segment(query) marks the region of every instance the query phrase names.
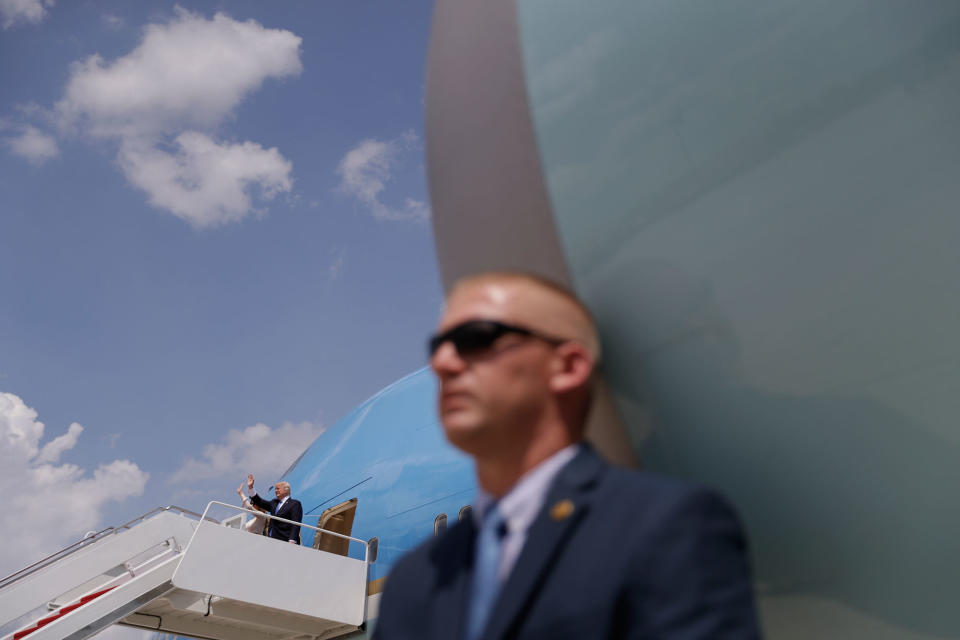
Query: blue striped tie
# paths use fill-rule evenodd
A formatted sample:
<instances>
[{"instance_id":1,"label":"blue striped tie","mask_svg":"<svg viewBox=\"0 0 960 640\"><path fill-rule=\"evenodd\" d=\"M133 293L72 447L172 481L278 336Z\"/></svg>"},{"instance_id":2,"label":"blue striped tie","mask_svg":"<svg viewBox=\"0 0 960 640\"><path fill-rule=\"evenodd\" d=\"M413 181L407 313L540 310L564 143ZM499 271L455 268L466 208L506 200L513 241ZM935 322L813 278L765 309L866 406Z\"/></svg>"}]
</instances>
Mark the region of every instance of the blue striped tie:
<instances>
[{"instance_id":1,"label":"blue striped tie","mask_svg":"<svg viewBox=\"0 0 960 640\"><path fill-rule=\"evenodd\" d=\"M466 633L466 640L479 640L485 627L500 587L498 572L502 549L502 541L506 531L503 515L495 503L488 510L483 519L476 543L474 570L469 605Z\"/></svg>"}]
</instances>

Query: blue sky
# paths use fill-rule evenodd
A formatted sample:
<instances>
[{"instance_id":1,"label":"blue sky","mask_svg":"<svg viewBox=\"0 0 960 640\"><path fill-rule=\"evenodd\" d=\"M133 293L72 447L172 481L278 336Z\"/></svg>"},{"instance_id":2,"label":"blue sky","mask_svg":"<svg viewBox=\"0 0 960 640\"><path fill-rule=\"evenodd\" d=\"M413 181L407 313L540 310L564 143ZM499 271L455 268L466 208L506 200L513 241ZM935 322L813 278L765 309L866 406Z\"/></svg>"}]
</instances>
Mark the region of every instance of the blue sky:
<instances>
[{"instance_id":1,"label":"blue sky","mask_svg":"<svg viewBox=\"0 0 960 640\"><path fill-rule=\"evenodd\" d=\"M58 532L11 547L30 555L168 502L199 509L210 498L230 499L246 468L268 476L280 473L311 439L364 398L425 363L423 341L440 312L441 296L430 225L422 139L424 70L431 8L427 1L271 3L255 2L65 2L0 0L0 394L0 438L5 438L0 484L24 503L12 505L20 524L2 523L5 531L30 525Z\"/></svg>"}]
</instances>

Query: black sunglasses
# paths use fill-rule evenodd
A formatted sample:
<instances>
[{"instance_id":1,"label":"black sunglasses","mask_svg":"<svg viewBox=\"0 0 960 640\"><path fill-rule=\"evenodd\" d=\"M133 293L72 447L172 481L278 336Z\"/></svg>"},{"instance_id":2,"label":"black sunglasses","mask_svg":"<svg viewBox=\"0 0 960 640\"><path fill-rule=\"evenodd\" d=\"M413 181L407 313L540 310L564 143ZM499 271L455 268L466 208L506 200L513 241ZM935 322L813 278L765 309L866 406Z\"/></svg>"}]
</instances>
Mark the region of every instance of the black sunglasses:
<instances>
[{"instance_id":1,"label":"black sunglasses","mask_svg":"<svg viewBox=\"0 0 960 640\"><path fill-rule=\"evenodd\" d=\"M463 357L475 356L481 354L487 350L503 335L512 333L536 338L555 346L569 341L569 340L543 334L527 328L491 320L470 320L441 333L433 335L428 342L428 358L432 358L443 343L450 341L459 355Z\"/></svg>"}]
</instances>

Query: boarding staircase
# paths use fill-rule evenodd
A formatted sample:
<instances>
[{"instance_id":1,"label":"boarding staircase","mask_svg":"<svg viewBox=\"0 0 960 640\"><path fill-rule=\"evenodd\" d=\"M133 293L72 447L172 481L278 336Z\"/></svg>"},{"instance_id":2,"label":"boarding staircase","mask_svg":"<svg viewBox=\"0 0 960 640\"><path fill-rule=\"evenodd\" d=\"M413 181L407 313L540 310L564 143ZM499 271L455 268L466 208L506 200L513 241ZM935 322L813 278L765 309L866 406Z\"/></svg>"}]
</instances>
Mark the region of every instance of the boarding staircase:
<instances>
[{"instance_id":1,"label":"boarding staircase","mask_svg":"<svg viewBox=\"0 0 960 640\"><path fill-rule=\"evenodd\" d=\"M362 560L282 542L244 531L243 521L255 512L212 501L202 515L176 507L158 508L122 526L95 533L33 565L0 580L0 640L83 640L116 623L164 633L215 640L321 640L362 631L365 622L369 548L366 542L324 529L323 535L340 537L364 546ZM209 516L212 508L242 512L220 522ZM320 529L303 524L304 529Z\"/></svg>"}]
</instances>

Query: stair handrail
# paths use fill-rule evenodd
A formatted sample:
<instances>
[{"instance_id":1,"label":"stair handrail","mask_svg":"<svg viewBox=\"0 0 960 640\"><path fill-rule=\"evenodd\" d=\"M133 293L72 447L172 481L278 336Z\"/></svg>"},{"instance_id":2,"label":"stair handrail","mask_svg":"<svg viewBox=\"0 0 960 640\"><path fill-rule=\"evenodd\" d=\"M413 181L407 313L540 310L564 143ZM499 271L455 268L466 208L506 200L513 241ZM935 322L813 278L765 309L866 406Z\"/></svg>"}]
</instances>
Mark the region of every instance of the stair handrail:
<instances>
[{"instance_id":1,"label":"stair handrail","mask_svg":"<svg viewBox=\"0 0 960 640\"><path fill-rule=\"evenodd\" d=\"M67 606L58 607L54 611L62 610L73 605L83 606L83 600L98 592L109 591L119 586L133 578L139 577L142 569L151 565L156 566L158 560L166 556L176 556L178 551L168 546L168 548L136 565L127 567L128 571L118 576L110 577L107 581L88 589L87 591L74 597ZM7 636L3 636L3 640L8 640L17 634L30 628L37 623L32 623ZM38 620L48 619L51 615L56 617L56 613L51 614L47 613Z\"/></svg>"},{"instance_id":2,"label":"stair handrail","mask_svg":"<svg viewBox=\"0 0 960 640\"><path fill-rule=\"evenodd\" d=\"M28 566L0 579L0 590L42 569L47 566L88 546L110 535L119 533L132 527L149 517L160 512L173 511L200 519L209 519L219 524L219 522L207 517L206 513L202 514L174 505L169 505L165 507L157 507L138 517L122 525L115 527L108 527L100 531L88 534L78 541Z\"/></svg>"},{"instance_id":3,"label":"stair handrail","mask_svg":"<svg viewBox=\"0 0 960 640\"><path fill-rule=\"evenodd\" d=\"M215 519L208 518L207 513L214 504L238 511L248 513L252 515L296 525L302 528L308 528L326 535L330 535L359 543L364 546L364 562L368 564L369 552L369 543L368 541L318 527L280 517L222 502L216 501L210 501L203 513L203 518L218 523ZM195 537L199 529L193 533Z\"/></svg>"}]
</instances>

